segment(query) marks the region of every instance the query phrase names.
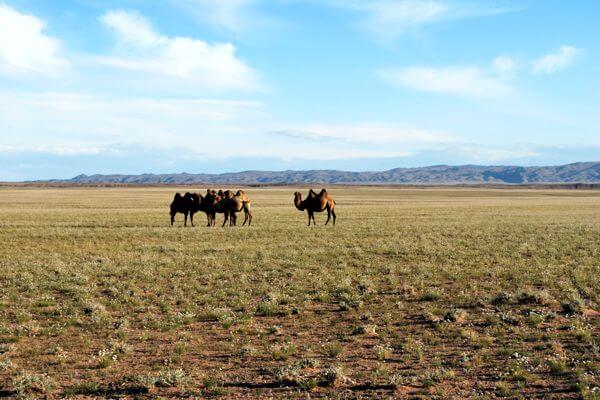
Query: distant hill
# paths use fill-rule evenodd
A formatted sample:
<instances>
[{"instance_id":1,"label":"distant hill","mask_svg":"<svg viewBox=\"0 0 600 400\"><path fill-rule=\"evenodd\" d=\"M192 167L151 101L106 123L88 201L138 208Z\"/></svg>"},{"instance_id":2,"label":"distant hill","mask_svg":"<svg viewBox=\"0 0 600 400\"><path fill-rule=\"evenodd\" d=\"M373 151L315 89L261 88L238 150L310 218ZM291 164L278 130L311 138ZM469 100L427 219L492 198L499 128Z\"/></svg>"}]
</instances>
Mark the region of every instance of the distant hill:
<instances>
[{"instance_id":1,"label":"distant hill","mask_svg":"<svg viewBox=\"0 0 600 400\"><path fill-rule=\"evenodd\" d=\"M453 166L443 165L414 168L397 168L380 172L351 172L334 170L280 171L248 171L218 174L193 174L187 173L165 174L120 175L80 175L68 180L54 180L46 182L82 184L226 184L242 184L246 185L267 184L302 184L317 183L340 184L517 184L582 183L600 183L600 162L582 162L558 166L527 167L511 166L487 166L471 165Z\"/></svg>"}]
</instances>

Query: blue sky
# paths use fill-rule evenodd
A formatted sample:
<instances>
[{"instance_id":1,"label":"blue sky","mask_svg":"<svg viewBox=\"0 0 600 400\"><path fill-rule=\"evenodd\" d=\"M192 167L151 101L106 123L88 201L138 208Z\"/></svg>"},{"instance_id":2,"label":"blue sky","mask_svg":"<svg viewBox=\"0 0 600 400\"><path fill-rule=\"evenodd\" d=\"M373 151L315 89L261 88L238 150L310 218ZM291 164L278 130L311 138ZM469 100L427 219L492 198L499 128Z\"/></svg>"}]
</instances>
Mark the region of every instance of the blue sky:
<instances>
[{"instance_id":1,"label":"blue sky","mask_svg":"<svg viewBox=\"0 0 600 400\"><path fill-rule=\"evenodd\" d=\"M538 165L600 160L600 109L600 39L600 3L592 1L353 0L53 0L0 0L0 180L67 178L81 173L220 172L259 169L335 168L353 170L372 170L436 164L505 164Z\"/></svg>"}]
</instances>

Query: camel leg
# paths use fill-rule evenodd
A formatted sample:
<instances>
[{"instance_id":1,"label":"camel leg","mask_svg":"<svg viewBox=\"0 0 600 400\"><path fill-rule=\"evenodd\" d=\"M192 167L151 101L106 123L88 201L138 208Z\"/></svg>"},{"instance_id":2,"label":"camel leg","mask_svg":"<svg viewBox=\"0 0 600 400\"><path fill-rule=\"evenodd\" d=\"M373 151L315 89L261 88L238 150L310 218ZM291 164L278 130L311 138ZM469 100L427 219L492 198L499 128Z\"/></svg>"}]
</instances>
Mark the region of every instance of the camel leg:
<instances>
[{"instance_id":1,"label":"camel leg","mask_svg":"<svg viewBox=\"0 0 600 400\"><path fill-rule=\"evenodd\" d=\"M245 203L243 209L245 216L244 222L243 222L242 226L245 226L246 222L248 222L248 226L250 226L251 222L252 216L249 205Z\"/></svg>"},{"instance_id":2,"label":"camel leg","mask_svg":"<svg viewBox=\"0 0 600 400\"><path fill-rule=\"evenodd\" d=\"M175 213L171 212L170 215L170 222L171 226L173 226L175 218Z\"/></svg>"},{"instance_id":3,"label":"camel leg","mask_svg":"<svg viewBox=\"0 0 600 400\"><path fill-rule=\"evenodd\" d=\"M224 220L222 226L223 228L225 225L228 221L229 217L229 214L226 210L224 213Z\"/></svg>"},{"instance_id":4,"label":"camel leg","mask_svg":"<svg viewBox=\"0 0 600 400\"><path fill-rule=\"evenodd\" d=\"M188 212L184 212L184 227L186 227L187 226Z\"/></svg>"},{"instance_id":5,"label":"camel leg","mask_svg":"<svg viewBox=\"0 0 600 400\"><path fill-rule=\"evenodd\" d=\"M333 225L335 225L336 221L336 215L334 210L332 207L331 212L331 213L333 217Z\"/></svg>"},{"instance_id":6,"label":"camel leg","mask_svg":"<svg viewBox=\"0 0 600 400\"><path fill-rule=\"evenodd\" d=\"M311 214L313 222L313 226L316 226L316 221L314 216L314 212L312 213Z\"/></svg>"},{"instance_id":7,"label":"camel leg","mask_svg":"<svg viewBox=\"0 0 600 400\"><path fill-rule=\"evenodd\" d=\"M327 218L325 224L326 226L329 222L331 217L331 210L329 206L328 206L326 210L327 210Z\"/></svg>"},{"instance_id":8,"label":"camel leg","mask_svg":"<svg viewBox=\"0 0 600 400\"><path fill-rule=\"evenodd\" d=\"M213 228L216 224L216 212L212 212L214 213L211 213L211 226L213 226Z\"/></svg>"},{"instance_id":9,"label":"camel leg","mask_svg":"<svg viewBox=\"0 0 600 400\"><path fill-rule=\"evenodd\" d=\"M308 226L312 225L311 224L311 213L309 212L307 212L308 216Z\"/></svg>"},{"instance_id":10,"label":"camel leg","mask_svg":"<svg viewBox=\"0 0 600 400\"><path fill-rule=\"evenodd\" d=\"M194 227L193 217L194 213L192 212L190 212L190 218L191 226Z\"/></svg>"}]
</instances>

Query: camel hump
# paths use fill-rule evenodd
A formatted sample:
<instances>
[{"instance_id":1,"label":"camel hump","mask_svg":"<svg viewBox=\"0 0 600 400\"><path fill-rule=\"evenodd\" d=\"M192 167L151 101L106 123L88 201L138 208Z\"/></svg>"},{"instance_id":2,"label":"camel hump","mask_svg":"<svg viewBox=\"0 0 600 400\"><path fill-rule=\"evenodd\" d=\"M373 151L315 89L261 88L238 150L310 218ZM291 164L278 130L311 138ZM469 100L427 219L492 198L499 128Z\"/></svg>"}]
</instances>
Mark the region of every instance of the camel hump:
<instances>
[{"instance_id":1,"label":"camel hump","mask_svg":"<svg viewBox=\"0 0 600 400\"><path fill-rule=\"evenodd\" d=\"M326 194L327 194L327 190L324 188L323 188L320 193L321 195Z\"/></svg>"},{"instance_id":2,"label":"camel hump","mask_svg":"<svg viewBox=\"0 0 600 400\"><path fill-rule=\"evenodd\" d=\"M182 199L182 195L178 192L176 194L175 192L174 199L174 200L178 200Z\"/></svg>"}]
</instances>

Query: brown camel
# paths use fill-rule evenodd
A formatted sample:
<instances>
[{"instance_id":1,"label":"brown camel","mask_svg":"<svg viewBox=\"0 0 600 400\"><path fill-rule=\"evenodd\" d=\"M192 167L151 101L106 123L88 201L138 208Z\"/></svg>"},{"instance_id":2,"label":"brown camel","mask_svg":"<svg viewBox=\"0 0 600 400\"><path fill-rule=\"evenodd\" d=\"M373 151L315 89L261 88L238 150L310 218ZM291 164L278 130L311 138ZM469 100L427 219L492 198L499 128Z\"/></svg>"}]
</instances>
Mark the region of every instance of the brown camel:
<instances>
[{"instance_id":1,"label":"brown camel","mask_svg":"<svg viewBox=\"0 0 600 400\"><path fill-rule=\"evenodd\" d=\"M216 213L225 213L222 205L222 201L224 197L224 194L222 190L218 192L214 190L208 189L206 194L203 200L203 211L207 214L208 226L214 226L216 221Z\"/></svg>"},{"instance_id":2,"label":"brown camel","mask_svg":"<svg viewBox=\"0 0 600 400\"><path fill-rule=\"evenodd\" d=\"M204 199L204 209L209 219L209 226L214 226L216 219L216 213L224 213L224 221L222 226L226 225L229 220L229 226L235 226L237 221L236 213L243 210L245 214L244 226L247 221L250 226L252 219L252 212L250 206L250 200L247 195L243 190L239 190L235 194L229 190L224 191L220 189L218 192L209 189Z\"/></svg>"},{"instance_id":3,"label":"brown camel","mask_svg":"<svg viewBox=\"0 0 600 400\"><path fill-rule=\"evenodd\" d=\"M250 226L252 221L253 216L252 211L250 206L251 202L244 190L239 190L235 195L229 190L224 193L226 197L222 200L225 217L223 227L229 218L230 226L236 226L237 218L236 212L244 211L245 217L244 221L242 225L243 227L248 221L248 226Z\"/></svg>"},{"instance_id":4,"label":"brown camel","mask_svg":"<svg viewBox=\"0 0 600 400\"><path fill-rule=\"evenodd\" d=\"M294 197L294 204L297 209L301 211L307 211L308 215L308 226L310 226L312 218L313 225L317 225L314 216L314 212L322 212L327 210L327 219L325 225L327 225L331 217L333 217L333 223L335 226L336 216L334 209L336 203L331 196L330 197L325 189L324 189L318 194L311 188L306 199L302 201L302 194L299 192L295 192Z\"/></svg>"}]
</instances>

